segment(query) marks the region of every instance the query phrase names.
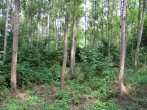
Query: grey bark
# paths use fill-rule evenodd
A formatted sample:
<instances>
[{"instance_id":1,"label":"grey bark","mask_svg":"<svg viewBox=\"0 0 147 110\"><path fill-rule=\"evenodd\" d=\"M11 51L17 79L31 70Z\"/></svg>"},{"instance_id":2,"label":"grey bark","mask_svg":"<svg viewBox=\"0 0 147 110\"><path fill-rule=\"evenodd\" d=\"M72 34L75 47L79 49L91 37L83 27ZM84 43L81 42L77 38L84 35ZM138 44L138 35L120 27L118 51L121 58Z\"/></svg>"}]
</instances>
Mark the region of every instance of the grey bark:
<instances>
[{"instance_id":1,"label":"grey bark","mask_svg":"<svg viewBox=\"0 0 147 110\"><path fill-rule=\"evenodd\" d=\"M46 48L49 49L50 43L50 6L51 2L52 1L48 0L48 5L49 9L47 19L47 30L46 34L47 38L47 43Z\"/></svg>"},{"instance_id":2,"label":"grey bark","mask_svg":"<svg viewBox=\"0 0 147 110\"><path fill-rule=\"evenodd\" d=\"M8 24L8 20L9 6L9 0L6 0L6 18L5 29L4 42L4 61L5 61L7 49L7 38Z\"/></svg>"},{"instance_id":3,"label":"grey bark","mask_svg":"<svg viewBox=\"0 0 147 110\"><path fill-rule=\"evenodd\" d=\"M55 22L56 28L56 46L55 46L57 51L58 48L59 37L58 30L58 22L57 24L58 20L56 18Z\"/></svg>"},{"instance_id":4,"label":"grey bark","mask_svg":"<svg viewBox=\"0 0 147 110\"><path fill-rule=\"evenodd\" d=\"M139 8L138 21L137 37L137 44L135 52L134 65L135 67L134 68L136 73L137 69L137 65L138 67L137 61L138 63L138 57L140 45L142 37L142 33L143 29L144 19L147 9L146 6L147 8L147 0L144 0L143 2L143 6L142 17L141 14L141 8L140 10L141 4L141 0L139 0Z\"/></svg>"},{"instance_id":5,"label":"grey bark","mask_svg":"<svg viewBox=\"0 0 147 110\"><path fill-rule=\"evenodd\" d=\"M39 36L40 32L40 20L41 14L41 10L39 8L38 12L37 21L38 22L37 25L37 29L36 42L36 49L38 49L39 40L40 34Z\"/></svg>"},{"instance_id":6,"label":"grey bark","mask_svg":"<svg viewBox=\"0 0 147 110\"><path fill-rule=\"evenodd\" d=\"M120 92L121 96L125 95L127 92L126 88L125 87L123 82L124 80L125 66L126 52L126 39L127 37L126 30L127 32L126 25L127 22L126 21L127 3L128 1L127 0L123 0L123 5L122 3L123 6L121 20L121 46L120 59L120 63L118 76L118 80L117 85L118 83L117 87L118 85L118 91Z\"/></svg>"},{"instance_id":7,"label":"grey bark","mask_svg":"<svg viewBox=\"0 0 147 110\"><path fill-rule=\"evenodd\" d=\"M64 38L64 54L62 66L61 77L61 89L64 90L65 88L65 79L66 67L67 59L67 55L68 41L68 27L69 17L68 12L66 12L65 21L65 25Z\"/></svg>"},{"instance_id":8,"label":"grey bark","mask_svg":"<svg viewBox=\"0 0 147 110\"><path fill-rule=\"evenodd\" d=\"M107 23L108 29L107 33L108 35L107 34L108 38L108 55L110 58L110 1L108 0L108 16L107 14L108 25Z\"/></svg>"},{"instance_id":9,"label":"grey bark","mask_svg":"<svg viewBox=\"0 0 147 110\"><path fill-rule=\"evenodd\" d=\"M86 0L84 1L85 5L84 7L85 17L85 31L84 29L85 33L84 31L85 41L85 48L87 44L87 43L86 39L87 41L86 34L87 22L86 16L87 18L86 13Z\"/></svg>"},{"instance_id":10,"label":"grey bark","mask_svg":"<svg viewBox=\"0 0 147 110\"><path fill-rule=\"evenodd\" d=\"M17 55L18 45L18 41L19 27L19 18L20 4L20 0L15 0L15 9L14 22L14 26L13 41L13 46L12 57L11 72L11 90L12 92L16 92L17 88L17 75L16 71L17 65Z\"/></svg>"},{"instance_id":11,"label":"grey bark","mask_svg":"<svg viewBox=\"0 0 147 110\"><path fill-rule=\"evenodd\" d=\"M76 45L76 41L77 27L76 29L77 25L77 18L75 14L73 20L73 24L72 37L72 42L71 49L70 62L70 67L72 75L75 75L75 59Z\"/></svg>"},{"instance_id":12,"label":"grey bark","mask_svg":"<svg viewBox=\"0 0 147 110\"><path fill-rule=\"evenodd\" d=\"M103 19L104 15L104 11L103 0L102 3L102 14L101 19L102 23L101 34L102 32L101 42L101 46L103 49L103 42L102 41L104 37L104 20Z\"/></svg>"}]
</instances>

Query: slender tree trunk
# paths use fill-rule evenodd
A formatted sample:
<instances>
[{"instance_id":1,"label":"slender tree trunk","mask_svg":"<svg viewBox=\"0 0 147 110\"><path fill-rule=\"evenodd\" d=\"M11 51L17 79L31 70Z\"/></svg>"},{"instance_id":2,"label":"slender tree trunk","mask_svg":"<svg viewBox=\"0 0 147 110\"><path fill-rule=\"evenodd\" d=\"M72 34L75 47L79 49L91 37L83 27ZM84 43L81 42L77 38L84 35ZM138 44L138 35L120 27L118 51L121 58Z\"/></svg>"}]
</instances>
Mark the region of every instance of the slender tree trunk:
<instances>
[{"instance_id":1,"label":"slender tree trunk","mask_svg":"<svg viewBox=\"0 0 147 110\"><path fill-rule=\"evenodd\" d=\"M67 10L66 11L65 21L65 25L64 38L64 54L62 66L61 77L61 89L64 90L65 88L65 80L64 82L66 70L67 54L68 42L68 28L69 16Z\"/></svg>"},{"instance_id":2,"label":"slender tree trunk","mask_svg":"<svg viewBox=\"0 0 147 110\"><path fill-rule=\"evenodd\" d=\"M93 45L94 51L96 48L96 20L94 18L94 34Z\"/></svg>"},{"instance_id":3,"label":"slender tree trunk","mask_svg":"<svg viewBox=\"0 0 147 110\"><path fill-rule=\"evenodd\" d=\"M6 18L5 29L4 42L4 61L5 61L7 49L7 36L8 24L8 20L9 6L9 0L6 0Z\"/></svg>"},{"instance_id":4,"label":"slender tree trunk","mask_svg":"<svg viewBox=\"0 0 147 110\"><path fill-rule=\"evenodd\" d=\"M40 32L40 22L41 12L42 11L38 10L38 14L37 21L38 19L37 29L36 42L36 49L38 49L39 40L40 34L39 36Z\"/></svg>"},{"instance_id":5,"label":"slender tree trunk","mask_svg":"<svg viewBox=\"0 0 147 110\"><path fill-rule=\"evenodd\" d=\"M12 92L16 92L17 88L17 75L16 71L17 65L17 55L18 45L18 41L19 27L19 18L20 4L20 0L15 0L15 9L14 22L14 26L13 41L13 45L12 58L11 73L11 90Z\"/></svg>"},{"instance_id":6,"label":"slender tree trunk","mask_svg":"<svg viewBox=\"0 0 147 110\"><path fill-rule=\"evenodd\" d=\"M47 30L46 34L47 38L47 43L46 48L49 49L50 45L50 8L51 0L48 0L48 4L49 10L47 17Z\"/></svg>"},{"instance_id":7,"label":"slender tree trunk","mask_svg":"<svg viewBox=\"0 0 147 110\"><path fill-rule=\"evenodd\" d=\"M71 72L74 77L75 73L75 60L76 46L76 41L77 27L77 18L75 14L73 20L73 25L72 36L72 40L71 51L70 60L70 64Z\"/></svg>"},{"instance_id":8,"label":"slender tree trunk","mask_svg":"<svg viewBox=\"0 0 147 110\"><path fill-rule=\"evenodd\" d=\"M103 42L102 41L104 37L104 22L103 18L104 14L104 10L103 1L102 2L102 14L101 19L102 23L102 27L101 31L102 35L101 40L101 45L103 49Z\"/></svg>"},{"instance_id":9,"label":"slender tree trunk","mask_svg":"<svg viewBox=\"0 0 147 110\"><path fill-rule=\"evenodd\" d=\"M32 45L32 15L29 19L29 43L31 47Z\"/></svg>"},{"instance_id":10,"label":"slender tree trunk","mask_svg":"<svg viewBox=\"0 0 147 110\"><path fill-rule=\"evenodd\" d=\"M59 37L58 32L58 22L57 18L55 22L56 28L56 51L58 48Z\"/></svg>"},{"instance_id":11,"label":"slender tree trunk","mask_svg":"<svg viewBox=\"0 0 147 110\"><path fill-rule=\"evenodd\" d=\"M110 1L108 0L108 15L107 16L108 22L107 26L108 24L108 32L106 33L108 33L107 37L108 35L108 55L110 58Z\"/></svg>"},{"instance_id":12,"label":"slender tree trunk","mask_svg":"<svg viewBox=\"0 0 147 110\"><path fill-rule=\"evenodd\" d=\"M3 19L5 15L5 10L4 3L5 5L4 0L1 0L3 6L2 9L2 15Z\"/></svg>"},{"instance_id":13,"label":"slender tree trunk","mask_svg":"<svg viewBox=\"0 0 147 110\"><path fill-rule=\"evenodd\" d=\"M49 49L50 41L50 34L49 36L50 32L50 13L48 13L47 20L47 36L46 34L47 38L47 47L46 45L47 49Z\"/></svg>"},{"instance_id":14,"label":"slender tree trunk","mask_svg":"<svg viewBox=\"0 0 147 110\"><path fill-rule=\"evenodd\" d=\"M127 0L123 0L123 7L121 21L121 45L120 60L120 64L118 78L117 84L118 88L119 93L120 91L121 96L125 95L127 92L126 88L125 87L123 82L124 80L125 65L126 53L126 38L127 38L126 34L127 36L126 31L127 31L126 26L126 22L127 24L126 19L127 5L128 0L127 2Z\"/></svg>"},{"instance_id":15,"label":"slender tree trunk","mask_svg":"<svg viewBox=\"0 0 147 110\"><path fill-rule=\"evenodd\" d=\"M141 4L141 0L139 0L139 10L138 19L138 23L137 36L137 44L135 52L135 59L134 57L135 61L134 59L134 65L135 67L134 68L136 73L137 69L137 65L138 67L137 61L138 63L138 57L140 45L142 37L142 33L143 29L144 19L146 13L147 7L146 9L147 5L147 0L144 0L143 3L143 10L141 19L140 17L140 12L141 14L140 10L141 12L140 8Z\"/></svg>"},{"instance_id":16,"label":"slender tree trunk","mask_svg":"<svg viewBox=\"0 0 147 110\"><path fill-rule=\"evenodd\" d=\"M84 32L85 40L85 48L87 44L86 38L87 40L86 35L86 31L87 25L87 21L86 16L87 18L86 13L86 0L84 1L85 5L84 7L85 17L85 28Z\"/></svg>"},{"instance_id":17,"label":"slender tree trunk","mask_svg":"<svg viewBox=\"0 0 147 110\"><path fill-rule=\"evenodd\" d=\"M29 32L29 20L30 22L29 18L27 6L27 0L26 3L25 9L26 13L26 35L25 42L27 45L25 46L30 45Z\"/></svg>"},{"instance_id":18,"label":"slender tree trunk","mask_svg":"<svg viewBox=\"0 0 147 110\"><path fill-rule=\"evenodd\" d=\"M119 29L117 29L117 31L119 34L119 40L118 38L119 42L119 52L121 52L121 27L119 31ZM122 6L123 8L123 0L121 0L120 3L120 22L121 20L123 10ZM118 26L120 27L122 26Z\"/></svg>"},{"instance_id":19,"label":"slender tree trunk","mask_svg":"<svg viewBox=\"0 0 147 110\"><path fill-rule=\"evenodd\" d=\"M112 11L112 35L111 33L112 37L110 38L112 38L111 42L113 43L116 42L112 39L114 39L114 13L113 9L114 11L114 6L115 0L113 0Z\"/></svg>"},{"instance_id":20,"label":"slender tree trunk","mask_svg":"<svg viewBox=\"0 0 147 110\"><path fill-rule=\"evenodd\" d=\"M94 50L96 50L97 37L96 30L96 21L97 19L96 10L97 12L96 8L97 4L96 0L94 2L95 6L94 4L94 39L92 40L94 40L93 44L94 46Z\"/></svg>"},{"instance_id":21,"label":"slender tree trunk","mask_svg":"<svg viewBox=\"0 0 147 110\"><path fill-rule=\"evenodd\" d=\"M9 9L10 13L10 15L11 21L10 19L11 29L10 27L11 31L12 32L14 24L13 23L14 19L13 18L13 0L11 0L11 12Z\"/></svg>"}]
</instances>

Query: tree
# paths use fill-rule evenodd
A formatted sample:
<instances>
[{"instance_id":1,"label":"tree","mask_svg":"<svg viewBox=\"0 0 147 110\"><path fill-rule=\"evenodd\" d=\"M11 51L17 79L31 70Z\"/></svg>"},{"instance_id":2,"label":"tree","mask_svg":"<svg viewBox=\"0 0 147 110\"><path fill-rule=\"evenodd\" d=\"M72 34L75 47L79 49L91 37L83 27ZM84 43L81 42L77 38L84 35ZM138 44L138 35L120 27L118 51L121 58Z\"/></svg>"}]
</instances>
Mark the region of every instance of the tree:
<instances>
[{"instance_id":1,"label":"tree","mask_svg":"<svg viewBox=\"0 0 147 110\"><path fill-rule=\"evenodd\" d=\"M80 7L81 1L75 0L73 2L74 9L73 13L73 17L72 32L71 45L70 60L70 66L71 72L74 77L75 74L75 58L76 48L76 44L77 30L78 21L78 17L80 13Z\"/></svg>"},{"instance_id":2,"label":"tree","mask_svg":"<svg viewBox=\"0 0 147 110\"><path fill-rule=\"evenodd\" d=\"M64 80L65 78L66 69L67 55L68 41L68 29L69 15L67 9L66 10L65 22L65 26L64 37L64 54L62 66L61 79L61 89L64 90L65 88Z\"/></svg>"},{"instance_id":3,"label":"tree","mask_svg":"<svg viewBox=\"0 0 147 110\"><path fill-rule=\"evenodd\" d=\"M86 8L86 4L87 0L84 0L84 6L85 18L85 27L84 31L85 43L85 48L87 44L86 37L86 31L87 25L87 21L86 16L87 18Z\"/></svg>"},{"instance_id":4,"label":"tree","mask_svg":"<svg viewBox=\"0 0 147 110\"><path fill-rule=\"evenodd\" d=\"M72 36L72 40L71 51L70 62L70 66L72 75L76 74L75 73L75 58L76 44L76 36L77 32L76 34L77 30L76 31L77 27L76 29L77 25L77 17L75 14L73 20L73 25Z\"/></svg>"},{"instance_id":5,"label":"tree","mask_svg":"<svg viewBox=\"0 0 147 110\"><path fill-rule=\"evenodd\" d=\"M13 41L13 45L12 58L11 73L11 90L12 92L16 92L17 88L17 75L16 71L17 65L17 57L18 45L18 41L19 27L19 18L20 4L20 0L15 0L15 9L14 22L14 26Z\"/></svg>"},{"instance_id":6,"label":"tree","mask_svg":"<svg viewBox=\"0 0 147 110\"><path fill-rule=\"evenodd\" d=\"M47 14L47 25L46 32L47 30L46 35L48 40L47 41L47 46L45 47L49 48L50 42L50 6L51 2L52 1L48 0L48 6L49 10Z\"/></svg>"},{"instance_id":7,"label":"tree","mask_svg":"<svg viewBox=\"0 0 147 110\"><path fill-rule=\"evenodd\" d=\"M107 26L107 30L108 42L108 55L110 58L110 1L108 0L108 13L107 18L108 22Z\"/></svg>"},{"instance_id":8,"label":"tree","mask_svg":"<svg viewBox=\"0 0 147 110\"><path fill-rule=\"evenodd\" d=\"M144 0L143 2L143 6L142 17L141 14L141 0L139 0L139 7L138 18L138 22L137 35L137 44L135 52L134 65L134 67L135 65L134 70L137 71L137 67L138 63L137 65L138 59L138 57L140 45L142 37L143 26L144 24L144 20L147 9L146 10L147 4L147 0Z\"/></svg>"},{"instance_id":9,"label":"tree","mask_svg":"<svg viewBox=\"0 0 147 110\"><path fill-rule=\"evenodd\" d=\"M123 0L122 7L121 23L121 46L120 59L120 63L118 77L117 83L116 81L118 88L119 93L120 91L121 96L125 95L127 92L126 88L125 87L123 82L124 80L125 65L126 51L126 40L127 36L126 31L127 33L126 24L127 22L126 21L127 17L126 19L127 9L127 2L128 2L127 0Z\"/></svg>"},{"instance_id":10,"label":"tree","mask_svg":"<svg viewBox=\"0 0 147 110\"><path fill-rule=\"evenodd\" d=\"M6 0L6 18L5 29L4 42L4 61L5 61L7 49L7 38L8 24L8 20L9 6L9 0Z\"/></svg>"},{"instance_id":11,"label":"tree","mask_svg":"<svg viewBox=\"0 0 147 110\"><path fill-rule=\"evenodd\" d=\"M38 49L39 37L40 37L40 19L41 19L41 8L40 7L38 8L37 22L39 22L37 23L37 35L36 35L36 49ZM39 4L39 3L38 3ZM40 6L40 5L39 6Z\"/></svg>"}]
</instances>

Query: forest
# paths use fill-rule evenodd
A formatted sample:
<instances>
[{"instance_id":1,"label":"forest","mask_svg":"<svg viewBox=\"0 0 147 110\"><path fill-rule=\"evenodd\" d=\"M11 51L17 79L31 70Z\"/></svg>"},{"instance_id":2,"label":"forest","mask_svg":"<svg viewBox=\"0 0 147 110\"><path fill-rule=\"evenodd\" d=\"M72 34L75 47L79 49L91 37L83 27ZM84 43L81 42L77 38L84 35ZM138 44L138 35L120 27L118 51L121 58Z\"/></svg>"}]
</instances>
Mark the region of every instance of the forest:
<instances>
[{"instance_id":1,"label":"forest","mask_svg":"<svg viewBox=\"0 0 147 110\"><path fill-rule=\"evenodd\" d=\"M0 0L0 110L147 110L147 0Z\"/></svg>"}]
</instances>

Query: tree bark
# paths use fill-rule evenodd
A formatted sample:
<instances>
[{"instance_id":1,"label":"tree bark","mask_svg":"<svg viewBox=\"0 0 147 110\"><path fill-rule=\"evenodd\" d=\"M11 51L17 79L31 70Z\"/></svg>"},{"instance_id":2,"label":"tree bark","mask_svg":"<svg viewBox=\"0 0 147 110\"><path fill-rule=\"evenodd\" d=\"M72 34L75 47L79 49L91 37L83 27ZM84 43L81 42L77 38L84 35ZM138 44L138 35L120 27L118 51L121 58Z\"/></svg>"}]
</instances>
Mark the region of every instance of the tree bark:
<instances>
[{"instance_id":1,"label":"tree bark","mask_svg":"<svg viewBox=\"0 0 147 110\"><path fill-rule=\"evenodd\" d=\"M117 87L118 85L118 93L119 91L121 96L122 96L128 93L127 92L127 91L125 87L123 82L124 80L125 65L126 53L126 38L127 38L126 34L127 36L126 31L127 31L126 26L126 22L127 24L126 20L127 4L128 1L127 0L123 0L123 6L121 20L121 45L120 60L120 64L118 76Z\"/></svg>"},{"instance_id":2,"label":"tree bark","mask_svg":"<svg viewBox=\"0 0 147 110\"><path fill-rule=\"evenodd\" d=\"M29 35L28 38L29 36L28 40L29 38L29 43L31 47L32 45L32 16L30 16L29 21L29 32L28 30Z\"/></svg>"},{"instance_id":3,"label":"tree bark","mask_svg":"<svg viewBox=\"0 0 147 110\"><path fill-rule=\"evenodd\" d=\"M101 31L102 35L101 40L101 48L103 48L103 42L102 41L104 37L104 18L103 20L104 15L104 11L103 0L102 3L102 14L101 18L102 26Z\"/></svg>"},{"instance_id":4,"label":"tree bark","mask_svg":"<svg viewBox=\"0 0 147 110\"><path fill-rule=\"evenodd\" d=\"M6 18L5 29L4 42L4 61L5 61L7 49L7 35L8 25L8 21L9 7L9 0L6 0Z\"/></svg>"},{"instance_id":5,"label":"tree bark","mask_svg":"<svg viewBox=\"0 0 147 110\"><path fill-rule=\"evenodd\" d=\"M96 4L97 6L96 2L97 4L96 0L94 2L94 20L93 18L94 22L93 20L94 25L93 23L94 27L94 32L92 33L94 33L93 46L94 50L96 50L97 37L96 30L96 22L97 18L96 15L97 17L96 12Z\"/></svg>"},{"instance_id":6,"label":"tree bark","mask_svg":"<svg viewBox=\"0 0 147 110\"><path fill-rule=\"evenodd\" d=\"M107 26L108 24L108 30L107 32L108 36L107 34L108 38L108 55L110 58L110 1L108 0L108 13L107 18L108 22Z\"/></svg>"},{"instance_id":7,"label":"tree bark","mask_svg":"<svg viewBox=\"0 0 147 110\"><path fill-rule=\"evenodd\" d=\"M50 34L49 36L50 32L50 14L48 12L47 21L47 32L46 37L47 35L47 44L46 48L49 49L50 41Z\"/></svg>"},{"instance_id":8,"label":"tree bark","mask_svg":"<svg viewBox=\"0 0 147 110\"><path fill-rule=\"evenodd\" d=\"M13 45L12 58L11 73L11 90L12 92L16 92L17 88L17 72L16 74L17 66L17 57L18 45L18 41L19 27L19 18L20 4L20 0L15 0L15 8L14 23L14 28L13 41Z\"/></svg>"},{"instance_id":9,"label":"tree bark","mask_svg":"<svg viewBox=\"0 0 147 110\"><path fill-rule=\"evenodd\" d=\"M56 28L56 47L55 45L57 51L58 47L59 38L58 31L58 20L56 18L55 22Z\"/></svg>"},{"instance_id":10,"label":"tree bark","mask_svg":"<svg viewBox=\"0 0 147 110\"><path fill-rule=\"evenodd\" d=\"M71 49L70 62L70 67L72 75L75 75L75 60L76 46L76 41L77 27L76 29L77 25L77 18L75 14L73 20L73 24L72 37L72 42Z\"/></svg>"},{"instance_id":11,"label":"tree bark","mask_svg":"<svg viewBox=\"0 0 147 110\"><path fill-rule=\"evenodd\" d=\"M48 4L49 10L47 18L47 34L46 32L47 39L47 43L46 48L49 49L50 43L50 8L51 0L48 0Z\"/></svg>"},{"instance_id":12,"label":"tree bark","mask_svg":"<svg viewBox=\"0 0 147 110\"><path fill-rule=\"evenodd\" d=\"M113 43L116 42L112 39L114 39L114 13L113 9L114 11L114 6L115 0L113 0L112 9L112 31L111 36L112 34L111 40L112 38L111 42Z\"/></svg>"},{"instance_id":13,"label":"tree bark","mask_svg":"<svg viewBox=\"0 0 147 110\"><path fill-rule=\"evenodd\" d=\"M40 31L40 20L41 14L41 10L39 8L38 13L38 17L37 18L38 24L37 25L37 29L36 42L36 49L38 49L39 39L40 35L39 37Z\"/></svg>"},{"instance_id":14,"label":"tree bark","mask_svg":"<svg viewBox=\"0 0 147 110\"><path fill-rule=\"evenodd\" d=\"M144 0L143 3L143 10L142 15L141 17L141 13L140 10L141 12L140 6L141 8L141 0L139 0L139 8L138 19L138 23L137 36L137 44L135 52L134 65L134 69L136 73L137 69L137 65L138 67L137 61L138 63L138 57L140 45L142 37L142 33L143 29L144 19L146 12L147 8L146 10L147 5L146 7L147 3L147 0Z\"/></svg>"},{"instance_id":15,"label":"tree bark","mask_svg":"<svg viewBox=\"0 0 147 110\"><path fill-rule=\"evenodd\" d=\"M65 25L64 38L64 54L62 66L61 77L61 89L64 90L65 88L65 80L64 82L65 78L66 68L67 59L67 55L68 41L68 26L69 16L67 10L66 12L65 21Z\"/></svg>"},{"instance_id":16,"label":"tree bark","mask_svg":"<svg viewBox=\"0 0 147 110\"><path fill-rule=\"evenodd\" d=\"M85 49L87 44L87 43L86 39L87 41L86 34L87 22L86 16L87 18L86 13L86 0L84 0L85 5L84 3L85 7L84 5L85 18L85 27L84 31L85 43Z\"/></svg>"}]
</instances>

